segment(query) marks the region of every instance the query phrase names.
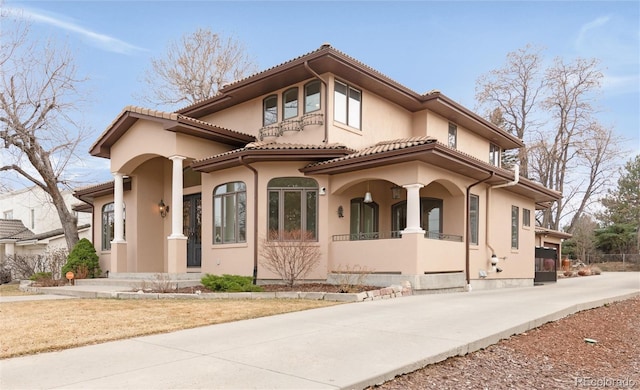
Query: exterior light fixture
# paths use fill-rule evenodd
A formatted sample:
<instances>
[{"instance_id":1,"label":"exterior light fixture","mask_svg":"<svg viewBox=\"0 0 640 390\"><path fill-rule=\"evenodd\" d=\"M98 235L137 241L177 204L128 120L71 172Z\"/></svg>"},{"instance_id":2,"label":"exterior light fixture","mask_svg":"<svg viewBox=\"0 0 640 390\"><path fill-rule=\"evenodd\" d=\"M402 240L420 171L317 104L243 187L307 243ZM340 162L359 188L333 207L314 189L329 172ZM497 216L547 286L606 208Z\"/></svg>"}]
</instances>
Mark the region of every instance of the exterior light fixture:
<instances>
[{"instance_id":1,"label":"exterior light fixture","mask_svg":"<svg viewBox=\"0 0 640 390\"><path fill-rule=\"evenodd\" d=\"M169 206L164 204L162 198L158 205L160 214L162 218L165 218L167 214L169 211Z\"/></svg>"},{"instance_id":2,"label":"exterior light fixture","mask_svg":"<svg viewBox=\"0 0 640 390\"><path fill-rule=\"evenodd\" d=\"M400 199L400 196L402 187L396 185L396 186L391 187L392 197L392 199Z\"/></svg>"},{"instance_id":3,"label":"exterior light fixture","mask_svg":"<svg viewBox=\"0 0 640 390\"><path fill-rule=\"evenodd\" d=\"M369 183L367 183L367 191L365 194L363 202L366 203L371 203L373 202L371 193L369 189Z\"/></svg>"},{"instance_id":4,"label":"exterior light fixture","mask_svg":"<svg viewBox=\"0 0 640 390\"><path fill-rule=\"evenodd\" d=\"M337 213L339 218L343 218L344 216L344 210L342 205L340 205L337 210Z\"/></svg>"}]
</instances>

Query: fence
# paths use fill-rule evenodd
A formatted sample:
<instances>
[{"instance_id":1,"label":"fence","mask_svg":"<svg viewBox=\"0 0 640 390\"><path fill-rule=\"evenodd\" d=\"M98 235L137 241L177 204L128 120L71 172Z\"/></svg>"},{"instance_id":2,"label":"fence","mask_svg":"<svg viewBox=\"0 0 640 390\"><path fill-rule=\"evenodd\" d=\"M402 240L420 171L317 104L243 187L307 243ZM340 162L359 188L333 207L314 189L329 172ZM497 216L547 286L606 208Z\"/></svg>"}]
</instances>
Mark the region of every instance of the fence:
<instances>
[{"instance_id":1,"label":"fence","mask_svg":"<svg viewBox=\"0 0 640 390\"><path fill-rule=\"evenodd\" d=\"M594 254L590 255L587 255L586 264L591 265L596 265L604 271L640 271L640 254Z\"/></svg>"}]
</instances>

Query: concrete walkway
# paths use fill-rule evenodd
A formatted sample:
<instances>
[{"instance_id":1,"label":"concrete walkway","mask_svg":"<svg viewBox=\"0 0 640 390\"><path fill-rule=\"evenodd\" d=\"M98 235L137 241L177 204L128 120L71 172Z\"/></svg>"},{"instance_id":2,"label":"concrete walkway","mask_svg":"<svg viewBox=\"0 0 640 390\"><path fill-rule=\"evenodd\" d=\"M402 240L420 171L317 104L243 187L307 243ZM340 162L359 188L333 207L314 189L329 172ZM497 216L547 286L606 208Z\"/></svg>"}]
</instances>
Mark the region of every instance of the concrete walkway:
<instances>
[{"instance_id":1,"label":"concrete walkway","mask_svg":"<svg viewBox=\"0 0 640 390\"><path fill-rule=\"evenodd\" d=\"M640 294L640 273L606 273L599 276L565 279L553 284L533 287L404 297L398 299L356 303L199 328L11 359L0 360L0 389L67 388L108 389L356 389L375 384L453 355L464 354L492 344L513 334L522 332L569 314Z\"/></svg>"}]
</instances>

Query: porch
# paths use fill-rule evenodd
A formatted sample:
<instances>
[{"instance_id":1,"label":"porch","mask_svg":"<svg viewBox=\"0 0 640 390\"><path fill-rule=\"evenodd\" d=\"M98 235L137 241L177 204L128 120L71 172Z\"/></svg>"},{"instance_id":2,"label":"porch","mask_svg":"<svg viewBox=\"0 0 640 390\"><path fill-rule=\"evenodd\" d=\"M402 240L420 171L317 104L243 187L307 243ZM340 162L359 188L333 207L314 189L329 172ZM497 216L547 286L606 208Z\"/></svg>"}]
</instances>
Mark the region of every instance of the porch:
<instances>
[{"instance_id":1,"label":"porch","mask_svg":"<svg viewBox=\"0 0 640 390\"><path fill-rule=\"evenodd\" d=\"M333 235L329 247L330 260L329 269L329 281L333 275L356 269L369 274L366 278L367 284L380 285L400 284L405 281L409 281L415 290L432 290L463 289L465 282L465 247L462 236L435 232L409 233L404 234L400 231L383 232Z\"/></svg>"}]
</instances>

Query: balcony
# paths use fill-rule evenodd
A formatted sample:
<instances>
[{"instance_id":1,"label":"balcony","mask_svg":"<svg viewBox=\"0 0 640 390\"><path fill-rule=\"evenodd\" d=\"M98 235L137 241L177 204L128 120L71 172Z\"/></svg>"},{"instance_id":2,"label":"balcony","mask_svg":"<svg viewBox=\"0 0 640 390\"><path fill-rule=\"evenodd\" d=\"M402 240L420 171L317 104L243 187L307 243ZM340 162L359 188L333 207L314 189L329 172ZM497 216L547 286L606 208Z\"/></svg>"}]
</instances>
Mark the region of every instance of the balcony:
<instances>
[{"instance_id":1,"label":"balcony","mask_svg":"<svg viewBox=\"0 0 640 390\"><path fill-rule=\"evenodd\" d=\"M259 140L261 141L267 138L273 138L283 136L285 132L298 132L303 131L305 127L313 125L320 125L324 124L323 113L312 113L310 114L306 114L299 118L285 120L278 123L262 127L259 131Z\"/></svg>"},{"instance_id":2,"label":"balcony","mask_svg":"<svg viewBox=\"0 0 640 390\"><path fill-rule=\"evenodd\" d=\"M362 233L350 234L332 235L332 241L354 241L367 240L390 239L398 239L402 237L401 231L393 231L389 232L382 232ZM458 242L463 242L463 237L458 235L446 234L435 232L427 232L424 233L424 238L435 240Z\"/></svg>"}]
</instances>

